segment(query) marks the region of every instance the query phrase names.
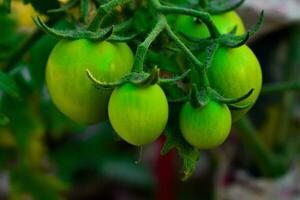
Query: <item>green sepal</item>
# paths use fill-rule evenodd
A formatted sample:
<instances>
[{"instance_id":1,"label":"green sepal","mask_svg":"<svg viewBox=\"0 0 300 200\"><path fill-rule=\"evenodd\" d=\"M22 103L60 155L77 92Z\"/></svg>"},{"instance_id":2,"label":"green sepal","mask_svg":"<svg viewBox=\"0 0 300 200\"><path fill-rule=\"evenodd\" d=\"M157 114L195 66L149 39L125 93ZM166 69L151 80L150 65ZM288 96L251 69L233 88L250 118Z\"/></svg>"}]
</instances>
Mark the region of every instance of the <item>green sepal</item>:
<instances>
[{"instance_id":1,"label":"green sepal","mask_svg":"<svg viewBox=\"0 0 300 200\"><path fill-rule=\"evenodd\" d=\"M252 36L259 31L262 26L264 22L264 10L262 10L259 17L258 21L254 26L250 28L248 32L249 32L251 38L251 36Z\"/></svg>"},{"instance_id":2,"label":"green sepal","mask_svg":"<svg viewBox=\"0 0 300 200\"><path fill-rule=\"evenodd\" d=\"M57 30L53 28L48 27L45 23L43 23L39 17L34 17L36 18L33 18L36 25L43 29L44 31L53 36L59 39L84 39L82 38L93 40L102 41L107 39L112 35L114 28L114 26L112 26L108 28L102 29L103 30L97 32L93 32L85 30Z\"/></svg>"},{"instance_id":3,"label":"green sepal","mask_svg":"<svg viewBox=\"0 0 300 200\"><path fill-rule=\"evenodd\" d=\"M133 33L133 34L125 36L126 35L121 36L121 35L114 34L110 36L107 40L111 42L127 42L132 40L138 35L140 34L138 33Z\"/></svg>"},{"instance_id":4,"label":"green sepal","mask_svg":"<svg viewBox=\"0 0 300 200\"><path fill-rule=\"evenodd\" d=\"M251 103L247 103L243 105L238 105L228 104L228 106L230 109L231 110L243 110L248 108L253 104Z\"/></svg>"},{"instance_id":5,"label":"green sepal","mask_svg":"<svg viewBox=\"0 0 300 200\"><path fill-rule=\"evenodd\" d=\"M175 128L172 126L167 126L165 133L166 137L166 141L161 151L161 155L165 155L169 152L174 148L175 148L177 152L183 163L183 174L182 181L186 181L194 172L196 168L197 161L198 161L200 157L200 153L199 150L187 143L184 139L179 131L179 128Z\"/></svg>"},{"instance_id":6,"label":"green sepal","mask_svg":"<svg viewBox=\"0 0 300 200\"><path fill-rule=\"evenodd\" d=\"M246 44L250 37L250 32L248 32L240 36L233 36L225 37L220 39L220 45L224 47L235 48L239 47L245 44Z\"/></svg>"},{"instance_id":7,"label":"green sepal","mask_svg":"<svg viewBox=\"0 0 300 200\"><path fill-rule=\"evenodd\" d=\"M133 19L131 18L114 26L114 33L117 33L122 32L128 30L131 26L132 28L133 23Z\"/></svg>"},{"instance_id":8,"label":"green sepal","mask_svg":"<svg viewBox=\"0 0 300 200\"><path fill-rule=\"evenodd\" d=\"M205 69L208 69L211 65L213 59L216 52L219 47L219 44L217 43L212 43L211 45L207 47L206 52L207 56L205 61L204 63Z\"/></svg>"},{"instance_id":9,"label":"green sepal","mask_svg":"<svg viewBox=\"0 0 300 200\"><path fill-rule=\"evenodd\" d=\"M208 91L210 98L211 98L216 101L227 104L233 104L238 103L248 98L253 93L254 89L251 89L249 92L242 96L237 98L228 98L224 97L221 95L216 91L210 88Z\"/></svg>"},{"instance_id":10,"label":"green sepal","mask_svg":"<svg viewBox=\"0 0 300 200\"><path fill-rule=\"evenodd\" d=\"M193 107L196 108L202 107L208 104L209 100L209 97L206 90L201 90L199 91L197 86L198 85L194 84L192 86L190 97L190 102Z\"/></svg>"},{"instance_id":11,"label":"green sepal","mask_svg":"<svg viewBox=\"0 0 300 200\"><path fill-rule=\"evenodd\" d=\"M49 13L53 13L64 12L76 6L76 4L80 1L78 0L70 0L72 1L68 1L67 3L60 7L56 9L52 9L47 11Z\"/></svg>"},{"instance_id":12,"label":"green sepal","mask_svg":"<svg viewBox=\"0 0 300 200\"><path fill-rule=\"evenodd\" d=\"M233 1L224 0L222 1L209 1L208 5L206 9L210 14L220 14L228 12L236 9L242 5L245 1L246 0L241 0L231 3Z\"/></svg>"},{"instance_id":13,"label":"green sepal","mask_svg":"<svg viewBox=\"0 0 300 200\"><path fill-rule=\"evenodd\" d=\"M234 48L239 47L245 44L249 39L252 36L256 33L258 32L258 31L261 27L263 23L264 17L264 11L262 11L259 18L258 22L244 34L242 35L238 35L238 36L232 33L233 31L223 36L219 39L220 43L220 45L225 47Z\"/></svg>"},{"instance_id":14,"label":"green sepal","mask_svg":"<svg viewBox=\"0 0 300 200\"><path fill-rule=\"evenodd\" d=\"M128 74L124 76L120 79L114 82L104 82L96 79L93 75L89 70L90 69L86 69L86 71L87 75L95 86L96 88L104 90L113 90L113 89L122 85L130 80L131 74Z\"/></svg>"},{"instance_id":15,"label":"green sepal","mask_svg":"<svg viewBox=\"0 0 300 200\"><path fill-rule=\"evenodd\" d=\"M145 78L140 80L129 80L133 83L140 86L144 86L153 85L157 83L158 83L160 74L160 70L156 65L152 70L150 74Z\"/></svg>"},{"instance_id":16,"label":"green sepal","mask_svg":"<svg viewBox=\"0 0 300 200\"><path fill-rule=\"evenodd\" d=\"M182 80L188 76L191 71L191 69L188 69L188 70L184 72L180 75L174 76L176 77L168 78L160 78L159 80L159 84L167 84L171 85L176 83L178 81Z\"/></svg>"}]
</instances>

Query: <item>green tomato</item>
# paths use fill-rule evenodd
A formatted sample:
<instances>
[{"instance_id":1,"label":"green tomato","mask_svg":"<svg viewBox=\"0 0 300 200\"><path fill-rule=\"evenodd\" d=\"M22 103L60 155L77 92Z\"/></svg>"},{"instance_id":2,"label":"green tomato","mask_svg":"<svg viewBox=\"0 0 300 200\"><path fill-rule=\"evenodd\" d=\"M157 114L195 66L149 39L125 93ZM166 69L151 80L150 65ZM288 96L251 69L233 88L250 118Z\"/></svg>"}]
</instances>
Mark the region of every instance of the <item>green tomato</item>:
<instances>
[{"instance_id":1,"label":"green tomato","mask_svg":"<svg viewBox=\"0 0 300 200\"><path fill-rule=\"evenodd\" d=\"M205 38L210 37L209 31L204 23L195 20L195 18L188 16L184 15L180 15L176 21L175 25L175 30L178 32L183 33L191 37L200 38ZM232 11L222 14L215 15L211 15L212 20L215 24L218 29L222 34L226 34L233 30L235 26L237 26L237 30L236 34L239 35L245 33L245 28L243 23L241 19L237 13L233 11Z\"/></svg>"},{"instance_id":2,"label":"green tomato","mask_svg":"<svg viewBox=\"0 0 300 200\"><path fill-rule=\"evenodd\" d=\"M216 52L212 61L210 68L208 68L207 72L211 87L225 97L230 98L237 98L242 96L248 93L251 89L255 89L254 90L250 97L234 105L242 106L249 103L251 105L247 109L237 110L232 110L233 121L239 120L243 115L249 111L256 101L260 93L262 85L262 74L260 65L255 55L248 46L244 45L237 48L219 48ZM200 55L200 60L204 61L205 57L205 53L201 52Z\"/></svg>"},{"instance_id":3,"label":"green tomato","mask_svg":"<svg viewBox=\"0 0 300 200\"><path fill-rule=\"evenodd\" d=\"M132 145L141 146L155 141L162 133L166 125L168 118L168 104L167 99L162 89L157 84L143 87L137 86L131 83L127 83L114 90L109 101L108 112L110 121L117 134L124 140Z\"/></svg>"},{"instance_id":4,"label":"green tomato","mask_svg":"<svg viewBox=\"0 0 300 200\"><path fill-rule=\"evenodd\" d=\"M115 81L131 71L133 63L133 54L129 47L124 43L117 43L113 44L106 41L100 42L95 42L85 39L80 39L78 40L63 40L58 43L52 51L48 60L46 72L46 80L50 95L54 103L60 111L73 120L82 124L94 124L107 119L107 108L109 97L111 93L106 91L97 90L84 70L89 69L94 76L100 81L109 82Z\"/></svg>"},{"instance_id":5,"label":"green tomato","mask_svg":"<svg viewBox=\"0 0 300 200\"><path fill-rule=\"evenodd\" d=\"M180 129L184 138L188 143L197 148L202 149L208 149L216 147L222 144L228 136L230 132L231 128L231 114L228 108L225 104L220 104L211 100L208 104L203 107L193 108L190 102L186 103L181 110L179 118L179 123Z\"/></svg>"}]
</instances>

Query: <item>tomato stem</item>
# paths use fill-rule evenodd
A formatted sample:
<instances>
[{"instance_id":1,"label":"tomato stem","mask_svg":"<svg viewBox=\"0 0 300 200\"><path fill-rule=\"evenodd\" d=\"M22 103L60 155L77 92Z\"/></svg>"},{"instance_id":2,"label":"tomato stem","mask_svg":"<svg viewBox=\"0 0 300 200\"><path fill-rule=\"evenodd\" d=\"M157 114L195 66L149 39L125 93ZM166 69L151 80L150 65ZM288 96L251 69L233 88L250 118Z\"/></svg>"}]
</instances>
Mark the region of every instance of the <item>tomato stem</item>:
<instances>
[{"instance_id":1,"label":"tomato stem","mask_svg":"<svg viewBox=\"0 0 300 200\"><path fill-rule=\"evenodd\" d=\"M91 23L88 28L88 30L93 31L98 31L101 26L102 23L105 16L111 12L116 6L119 6L129 2L133 0L112 0L100 6L97 10L96 14L93 19Z\"/></svg>"},{"instance_id":2,"label":"tomato stem","mask_svg":"<svg viewBox=\"0 0 300 200\"><path fill-rule=\"evenodd\" d=\"M221 35L219 31L214 23L211 18L210 14L207 12L200 11L192 9L185 8L172 6L173 7L167 6L160 6L159 9L162 13L167 14L179 14L186 15L199 18L207 27L209 31L212 38L219 38Z\"/></svg>"},{"instance_id":3,"label":"tomato stem","mask_svg":"<svg viewBox=\"0 0 300 200\"><path fill-rule=\"evenodd\" d=\"M208 0L198 0L198 2L201 8L206 9L208 6Z\"/></svg>"},{"instance_id":4,"label":"tomato stem","mask_svg":"<svg viewBox=\"0 0 300 200\"><path fill-rule=\"evenodd\" d=\"M152 43L165 28L166 26L166 19L162 17L160 17L157 22L155 26L146 39L138 46L135 56L135 60L133 66L133 71L136 72L142 72L143 70L143 66L145 58L146 55L149 48Z\"/></svg>"}]
</instances>

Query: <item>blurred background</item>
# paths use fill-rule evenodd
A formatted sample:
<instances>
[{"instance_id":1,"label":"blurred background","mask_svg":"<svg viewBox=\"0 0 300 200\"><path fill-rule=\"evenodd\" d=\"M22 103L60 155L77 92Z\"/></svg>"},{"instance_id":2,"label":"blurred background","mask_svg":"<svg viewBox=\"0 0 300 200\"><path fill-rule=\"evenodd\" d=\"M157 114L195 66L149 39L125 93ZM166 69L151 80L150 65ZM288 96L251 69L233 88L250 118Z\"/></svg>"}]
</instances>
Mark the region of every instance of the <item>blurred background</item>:
<instances>
[{"instance_id":1,"label":"blurred background","mask_svg":"<svg viewBox=\"0 0 300 200\"><path fill-rule=\"evenodd\" d=\"M115 141L113 130L108 122L96 126L82 127L65 118L53 105L45 87L45 68L48 55L58 40L45 34L34 25L31 17L38 15L47 20L46 11L50 8L57 8L61 2L49 0L41 2L37 0L12 1L11 14L0 14L0 68L11 75L17 82L21 95L0 93L0 111L6 115L0 118L0 199L23 200L58 200L62 199L81 200L98 199L131 200L156 199L163 200L182 199L186 200L203 199L233 200L237 199L252 200L293 200L300 199L300 171L299 167L300 143L300 29L300 0L247 0L238 11L248 27L256 23L261 10L265 10L266 19L263 28L249 43L262 65L265 87L256 105L245 119L234 125L230 138L219 148L209 151L202 151L194 174L188 181L180 181L182 164L175 151L163 157L159 156L164 140L163 136L159 141L144 148L142 161L136 165L140 150L121 141ZM55 27L70 27L69 22L63 19L51 19L47 23Z\"/></svg>"}]
</instances>

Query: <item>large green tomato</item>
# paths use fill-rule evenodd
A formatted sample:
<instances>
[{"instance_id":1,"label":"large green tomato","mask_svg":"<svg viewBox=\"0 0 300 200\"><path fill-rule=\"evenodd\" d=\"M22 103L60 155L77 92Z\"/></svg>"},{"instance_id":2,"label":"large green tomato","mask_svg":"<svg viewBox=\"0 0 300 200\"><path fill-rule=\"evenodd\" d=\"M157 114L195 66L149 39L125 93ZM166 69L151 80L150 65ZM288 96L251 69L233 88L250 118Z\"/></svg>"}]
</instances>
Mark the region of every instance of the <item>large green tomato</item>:
<instances>
[{"instance_id":1,"label":"large green tomato","mask_svg":"<svg viewBox=\"0 0 300 200\"><path fill-rule=\"evenodd\" d=\"M201 22L195 20L195 18L188 16L184 15L180 15L182 16L179 16L175 23L175 30L178 32L183 33L191 37L200 38L206 38L210 36L209 32L205 24ZM241 19L237 13L233 11L231 11L223 14L213 15L211 16L212 20L215 24L218 29L222 34L226 34L233 30L235 26L237 26L237 30L236 34L239 35L245 33L245 28L243 23Z\"/></svg>"},{"instance_id":2,"label":"large green tomato","mask_svg":"<svg viewBox=\"0 0 300 200\"><path fill-rule=\"evenodd\" d=\"M228 136L230 132L231 128L231 114L228 108L225 104L220 104L211 100L208 104L203 107L195 108L188 102L184 105L180 113L179 122L180 129L182 133L184 138L188 143L197 148L202 149L208 149L216 147L224 142L224 141Z\"/></svg>"},{"instance_id":3,"label":"large green tomato","mask_svg":"<svg viewBox=\"0 0 300 200\"><path fill-rule=\"evenodd\" d=\"M131 71L133 62L133 54L129 47L124 43L117 43L113 44L105 41L101 42L95 42L85 39L80 39L78 40L63 40L58 43L52 51L48 60L46 72L46 80L50 95L54 103L62 113L77 122L83 124L93 124L107 119L107 108L110 92L100 90L96 89L91 81L86 74L85 70L89 69L91 72L98 80L108 82L115 81Z\"/></svg>"},{"instance_id":4,"label":"large green tomato","mask_svg":"<svg viewBox=\"0 0 300 200\"><path fill-rule=\"evenodd\" d=\"M127 83L122 86L114 90L109 101L109 105L108 109L109 119L116 133L124 140L133 145L140 146L153 142L161 135L166 125L168 118L168 104L167 99L162 89L157 84L143 87L137 86L131 83Z\"/></svg>"},{"instance_id":5,"label":"large green tomato","mask_svg":"<svg viewBox=\"0 0 300 200\"><path fill-rule=\"evenodd\" d=\"M244 45L237 48L219 48L213 58L210 68L208 68L207 72L211 87L217 91L225 97L232 98L237 98L242 96L248 93L251 89L255 89L254 90L250 97L236 104L240 106L250 103L250 107L246 109L240 110L232 110L233 121L236 121L249 111L256 101L260 93L262 85L262 74L260 65L255 55L248 46ZM204 53L200 53L200 60L206 59Z\"/></svg>"}]
</instances>

